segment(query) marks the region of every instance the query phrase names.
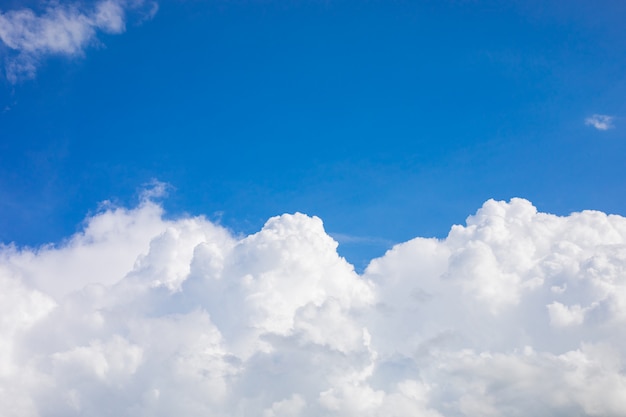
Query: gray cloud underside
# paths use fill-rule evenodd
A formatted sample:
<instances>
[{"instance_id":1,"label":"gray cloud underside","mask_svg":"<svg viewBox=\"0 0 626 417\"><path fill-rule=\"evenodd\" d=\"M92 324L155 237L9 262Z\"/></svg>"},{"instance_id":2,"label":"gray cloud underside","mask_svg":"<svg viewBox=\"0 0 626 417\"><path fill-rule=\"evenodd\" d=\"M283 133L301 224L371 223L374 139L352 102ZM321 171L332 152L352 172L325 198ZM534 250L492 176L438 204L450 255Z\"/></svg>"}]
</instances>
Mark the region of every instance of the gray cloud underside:
<instances>
[{"instance_id":1,"label":"gray cloud underside","mask_svg":"<svg viewBox=\"0 0 626 417\"><path fill-rule=\"evenodd\" d=\"M24 250L5 245L0 252L0 408L4 417L55 416L242 416L279 417L301 416L382 417L495 416L626 416L626 373L626 218L588 210L562 217L538 212L527 200L515 199L509 202L488 201L464 226L454 226L445 240L418 238L396 246L371 263L361 276L336 252L337 243L325 233L320 219L299 214L271 218L260 232L240 239L202 217L165 220L160 205L147 200L135 209L111 208L89 219L84 230L60 246Z\"/></svg>"}]
</instances>

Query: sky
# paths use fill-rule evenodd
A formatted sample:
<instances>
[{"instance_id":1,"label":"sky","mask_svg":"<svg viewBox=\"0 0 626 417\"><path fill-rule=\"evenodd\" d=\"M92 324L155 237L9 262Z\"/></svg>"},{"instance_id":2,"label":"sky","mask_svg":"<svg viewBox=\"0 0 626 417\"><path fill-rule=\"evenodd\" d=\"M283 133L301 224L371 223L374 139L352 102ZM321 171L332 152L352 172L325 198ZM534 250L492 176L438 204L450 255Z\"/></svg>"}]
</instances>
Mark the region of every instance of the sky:
<instances>
[{"instance_id":1,"label":"sky","mask_svg":"<svg viewBox=\"0 0 626 417\"><path fill-rule=\"evenodd\" d=\"M240 233L257 232L269 216L297 211L322 217L330 232L344 238L341 250L361 268L394 244L418 235L444 237L452 224L460 224L487 199L527 198L544 211L563 215L586 208L624 214L625 143L623 139L625 47L622 25L626 9L620 2L576 3L549 2L257 1L114 1L83 2L10 1L2 7L1 50L4 76L0 84L0 241L32 246L61 240L76 231L82 220L105 200L133 206L144 187L156 180L172 186L165 204L170 215L205 214Z\"/></svg>"},{"instance_id":2,"label":"sky","mask_svg":"<svg viewBox=\"0 0 626 417\"><path fill-rule=\"evenodd\" d=\"M332 416L623 416L626 354L626 180L626 69L625 3L614 1L491 1L93 0L87 1L3 0L0 5L0 408L15 416L91 416L194 415L283 417Z\"/></svg>"}]
</instances>

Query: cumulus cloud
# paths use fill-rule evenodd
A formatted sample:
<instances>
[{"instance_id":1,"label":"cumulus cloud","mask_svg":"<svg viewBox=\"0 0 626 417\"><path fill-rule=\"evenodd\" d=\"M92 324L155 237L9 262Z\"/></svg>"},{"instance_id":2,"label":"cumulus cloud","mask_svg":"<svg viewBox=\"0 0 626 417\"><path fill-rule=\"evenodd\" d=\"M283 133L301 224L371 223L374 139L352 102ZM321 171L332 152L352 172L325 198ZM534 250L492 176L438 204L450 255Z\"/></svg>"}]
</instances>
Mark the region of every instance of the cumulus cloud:
<instances>
[{"instance_id":1,"label":"cumulus cloud","mask_svg":"<svg viewBox=\"0 0 626 417\"><path fill-rule=\"evenodd\" d=\"M613 122L615 117L607 115L595 114L585 119L585 125L592 126L597 129L602 131L610 129L614 127Z\"/></svg>"},{"instance_id":2,"label":"cumulus cloud","mask_svg":"<svg viewBox=\"0 0 626 417\"><path fill-rule=\"evenodd\" d=\"M9 53L5 60L6 79L14 83L21 79L33 78L42 59L51 56L76 56L84 53L85 48L97 42L96 37L98 32L117 34L124 32L126 28L126 14L128 10L142 10L142 16L152 17L157 9L156 3L139 0L101 0L89 7L79 2L68 4L50 2L41 14L29 9L0 11L0 39L8 49Z\"/></svg>"},{"instance_id":3,"label":"cumulus cloud","mask_svg":"<svg viewBox=\"0 0 626 417\"><path fill-rule=\"evenodd\" d=\"M528 200L488 201L462 225L453 226L445 240L417 238L398 245L370 263L361 276L337 252L337 244L325 231L321 219L297 213L271 218L259 232L242 238L200 216L166 220L161 207L148 196L134 209L109 207L85 221L85 229L62 244L29 249L6 245L0 251L0 408L5 416L240 416L357 417L528 416L626 416L623 394L626 389L626 218L591 210L562 217L538 212Z\"/></svg>"}]
</instances>

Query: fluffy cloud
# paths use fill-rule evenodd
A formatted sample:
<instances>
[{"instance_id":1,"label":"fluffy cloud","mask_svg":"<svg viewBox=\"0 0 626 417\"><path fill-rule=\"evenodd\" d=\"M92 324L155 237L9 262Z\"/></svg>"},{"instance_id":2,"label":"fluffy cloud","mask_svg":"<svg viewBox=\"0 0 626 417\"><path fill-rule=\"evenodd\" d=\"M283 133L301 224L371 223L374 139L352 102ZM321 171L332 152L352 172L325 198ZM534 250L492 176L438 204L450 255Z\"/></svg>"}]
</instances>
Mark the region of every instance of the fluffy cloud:
<instances>
[{"instance_id":1,"label":"fluffy cloud","mask_svg":"<svg viewBox=\"0 0 626 417\"><path fill-rule=\"evenodd\" d=\"M592 126L597 129L602 131L610 129L614 127L613 123L614 117L607 115L595 114L585 119L585 125Z\"/></svg>"},{"instance_id":2,"label":"fluffy cloud","mask_svg":"<svg viewBox=\"0 0 626 417\"><path fill-rule=\"evenodd\" d=\"M108 208L87 220L84 230L60 245L35 248L3 247L0 251L0 408L5 416L217 416L308 417L522 416L533 415L576 416L625 416L623 393L626 389L626 218L588 210L563 217L538 212L528 200L488 201L462 226L453 226L445 240L418 238L391 248L383 257L373 260L361 276L337 252L337 243L325 232L321 219L300 214L272 217L258 233L241 238L199 216L166 221L160 206L146 198L136 209Z\"/></svg>"},{"instance_id":3,"label":"fluffy cloud","mask_svg":"<svg viewBox=\"0 0 626 417\"><path fill-rule=\"evenodd\" d=\"M99 31L112 34L125 32L126 10L144 9L144 15L151 17L157 10L156 3L148 3L143 0L100 0L91 7L87 7L80 3L64 4L52 1L40 15L29 9L23 9L0 12L0 39L8 48L10 53L6 58L6 76L9 81L16 82L21 79L33 78L41 59L51 55L73 56L81 55L86 47L96 42L96 35Z\"/></svg>"}]
</instances>

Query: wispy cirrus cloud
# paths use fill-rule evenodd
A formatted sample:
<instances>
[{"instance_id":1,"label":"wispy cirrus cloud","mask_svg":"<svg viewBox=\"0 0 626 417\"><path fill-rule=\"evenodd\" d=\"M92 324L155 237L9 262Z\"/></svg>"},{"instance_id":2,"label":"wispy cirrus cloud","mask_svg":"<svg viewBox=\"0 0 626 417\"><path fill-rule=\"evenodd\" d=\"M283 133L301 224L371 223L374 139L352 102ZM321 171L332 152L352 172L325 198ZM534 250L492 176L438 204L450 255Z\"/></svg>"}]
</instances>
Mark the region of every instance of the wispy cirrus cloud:
<instances>
[{"instance_id":1,"label":"wispy cirrus cloud","mask_svg":"<svg viewBox=\"0 0 626 417\"><path fill-rule=\"evenodd\" d=\"M144 18L154 16L157 10L157 3L143 0L130 1L120 0L102 0L89 7L81 3L64 4L55 2L50 3L40 15L29 8L0 12L0 39L9 50L5 60L5 74L8 80L13 83L23 79L33 78L42 60L49 56L81 56L87 47L97 43L96 37L99 32L111 34L123 33L126 29L126 15L129 10L141 11Z\"/></svg>"},{"instance_id":2,"label":"wispy cirrus cloud","mask_svg":"<svg viewBox=\"0 0 626 417\"><path fill-rule=\"evenodd\" d=\"M615 118L613 116L598 114L593 114L593 115L585 119L585 125L592 126L597 129L604 131L610 129L614 127L613 122Z\"/></svg>"}]
</instances>

